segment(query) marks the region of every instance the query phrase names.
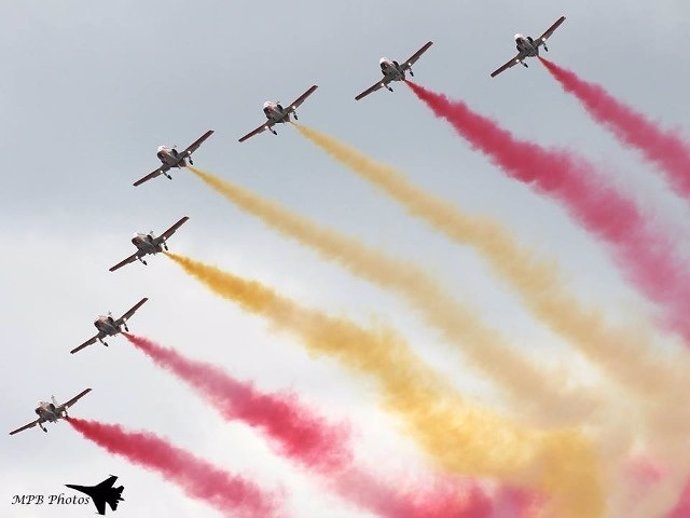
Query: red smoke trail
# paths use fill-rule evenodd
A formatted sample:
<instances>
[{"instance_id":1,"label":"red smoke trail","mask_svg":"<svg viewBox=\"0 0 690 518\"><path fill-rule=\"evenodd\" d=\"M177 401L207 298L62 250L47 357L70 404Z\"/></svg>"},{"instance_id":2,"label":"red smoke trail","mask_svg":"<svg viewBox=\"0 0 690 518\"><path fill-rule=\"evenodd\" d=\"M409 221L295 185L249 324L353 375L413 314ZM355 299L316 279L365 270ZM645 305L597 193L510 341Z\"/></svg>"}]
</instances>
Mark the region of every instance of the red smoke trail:
<instances>
[{"instance_id":1,"label":"red smoke trail","mask_svg":"<svg viewBox=\"0 0 690 518\"><path fill-rule=\"evenodd\" d=\"M490 119L474 112L462 101L454 101L408 81L407 83L417 96L429 106L437 117L443 118L476 149L489 156L491 160L513 178L531 185L540 193L549 195L559 201L581 225L610 245L616 262L646 296L664 307L666 325L683 335L690 342L690 277L686 266L674 257L673 237L660 230L633 200L626 197L613 186L587 161L565 150L548 149L531 142L518 140L509 132Z\"/></svg>"},{"instance_id":2,"label":"red smoke trail","mask_svg":"<svg viewBox=\"0 0 690 518\"><path fill-rule=\"evenodd\" d=\"M132 462L158 472L167 480L174 482L190 497L204 501L230 517L240 516L261 518L278 516L279 501L276 496L267 494L252 482L218 468L186 451L180 449L151 433L126 431L120 426L69 417L68 422L85 437L112 453L123 456Z\"/></svg>"},{"instance_id":3,"label":"red smoke trail","mask_svg":"<svg viewBox=\"0 0 690 518\"><path fill-rule=\"evenodd\" d=\"M582 80L573 72L540 57L540 60L551 74L561 85L565 91L574 94L594 119L609 129L624 144L639 149L647 160L661 167L674 189L686 197L690 197L690 146L678 135L670 131L664 130L648 118L616 99L600 85Z\"/></svg>"},{"instance_id":4,"label":"red smoke trail","mask_svg":"<svg viewBox=\"0 0 690 518\"><path fill-rule=\"evenodd\" d=\"M690 481L689 479L676 505L672 511L667 515L667 518L688 518L690 515Z\"/></svg>"},{"instance_id":5,"label":"red smoke trail","mask_svg":"<svg viewBox=\"0 0 690 518\"><path fill-rule=\"evenodd\" d=\"M133 345L144 352L159 366L173 373L186 382L215 407L227 419L239 419L261 431L282 456L287 457L312 471L318 472L326 478L339 494L356 504L389 518L439 518L451 516L457 518L482 518L491 515L491 503L483 492L469 484L461 485L457 482L436 482L431 489L417 485L409 491L390 486L355 466L350 443L350 430L346 425L332 425L301 404L296 395L262 393L251 384L234 379L218 367L186 358L172 349L163 347L147 339L129 334L124 334Z\"/></svg>"},{"instance_id":6,"label":"red smoke trail","mask_svg":"<svg viewBox=\"0 0 690 518\"><path fill-rule=\"evenodd\" d=\"M494 497L494 517L499 518L503 517L510 518L532 518L544 515L544 510L546 506L546 499L532 492L526 491L524 489L505 486L507 487L499 488Z\"/></svg>"},{"instance_id":7,"label":"red smoke trail","mask_svg":"<svg viewBox=\"0 0 690 518\"><path fill-rule=\"evenodd\" d=\"M349 428L344 425L332 425L303 406L294 394L276 394L262 393L250 383L236 380L218 367L186 358L172 349L162 347L147 339L129 334L125 334L129 341L136 347L148 355L157 365L173 373L190 385L219 411L226 419L243 421L249 425L258 429L269 438L281 455L300 462L309 468L327 472L340 469L351 462L351 454L349 446Z\"/></svg>"},{"instance_id":8,"label":"red smoke trail","mask_svg":"<svg viewBox=\"0 0 690 518\"><path fill-rule=\"evenodd\" d=\"M494 516L494 505L485 492L475 485L451 479L429 481L404 484L398 481L396 488L354 467L338 475L335 481L335 490L381 517L390 518L488 518Z\"/></svg>"}]
</instances>

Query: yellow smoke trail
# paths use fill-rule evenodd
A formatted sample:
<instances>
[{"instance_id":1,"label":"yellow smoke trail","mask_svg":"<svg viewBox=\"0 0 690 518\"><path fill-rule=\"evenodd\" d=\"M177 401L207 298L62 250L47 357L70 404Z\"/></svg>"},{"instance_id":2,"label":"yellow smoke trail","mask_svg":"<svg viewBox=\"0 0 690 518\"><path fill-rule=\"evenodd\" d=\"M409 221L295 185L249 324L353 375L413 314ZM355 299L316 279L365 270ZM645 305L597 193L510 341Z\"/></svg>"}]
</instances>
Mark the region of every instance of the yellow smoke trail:
<instances>
[{"instance_id":1,"label":"yellow smoke trail","mask_svg":"<svg viewBox=\"0 0 690 518\"><path fill-rule=\"evenodd\" d=\"M346 319L333 317L320 311L304 307L255 281L249 281L219 269L176 254L166 253L173 261L219 296L232 300L248 311L265 317L278 328L296 335L310 351L335 357L350 370L374 379L382 393L385 406L402 418L408 432L437 464L450 472L490 477L544 491L554 497L554 506L558 507L557 516L577 518L602 516L604 507L600 481L601 476L591 445L577 430L541 432L510 421L490 412L469 404L419 358L415 356L403 340L390 331L369 331Z\"/></svg>"},{"instance_id":2,"label":"yellow smoke trail","mask_svg":"<svg viewBox=\"0 0 690 518\"><path fill-rule=\"evenodd\" d=\"M244 210L255 215L274 228L313 248L326 258L335 260L355 274L402 295L431 325L440 330L449 341L460 345L467 358L480 368L518 404L521 412L542 422L577 422L601 409L603 396L563 382L563 374L538 367L510 346L501 334L485 325L476 313L452 297L424 270L365 245L359 241L317 225L279 205L256 195L228 181L191 166L191 171L208 185Z\"/></svg>"},{"instance_id":3,"label":"yellow smoke trail","mask_svg":"<svg viewBox=\"0 0 690 518\"><path fill-rule=\"evenodd\" d=\"M534 253L517 243L504 226L492 219L465 214L453 204L432 195L413 185L407 178L394 168L377 162L334 138L310 128L300 125L296 127L300 133L334 158L402 204L410 214L423 219L455 242L472 246L487 260L494 273L518 292L532 312L581 351L610 376L636 391L645 399L654 396L666 399L671 394L677 394L677 388L685 386L684 379L688 373L688 361L680 361L685 369L680 369L669 361L663 361L654 349L651 329L638 321L629 329L614 328L607 323L603 310L587 308L565 288L554 265L541 260Z\"/></svg>"},{"instance_id":4,"label":"yellow smoke trail","mask_svg":"<svg viewBox=\"0 0 690 518\"><path fill-rule=\"evenodd\" d=\"M690 428L690 407L679 408L676 402L684 400L690 367L686 356L661 353L649 324L640 319L624 328L611 326L601 308L587 307L565 287L555 265L546 262L516 241L504 226L492 219L466 214L455 205L428 193L413 184L395 168L376 162L357 150L328 135L300 125L296 127L301 134L335 159L403 205L409 214L422 219L457 243L474 247L487 261L495 275L517 291L532 313L579 350L612 379L631 391L637 404L641 405L657 455L676 467L678 472L686 474L689 464L678 457L679 445L684 448ZM666 504L674 499L672 491Z\"/></svg>"}]
</instances>

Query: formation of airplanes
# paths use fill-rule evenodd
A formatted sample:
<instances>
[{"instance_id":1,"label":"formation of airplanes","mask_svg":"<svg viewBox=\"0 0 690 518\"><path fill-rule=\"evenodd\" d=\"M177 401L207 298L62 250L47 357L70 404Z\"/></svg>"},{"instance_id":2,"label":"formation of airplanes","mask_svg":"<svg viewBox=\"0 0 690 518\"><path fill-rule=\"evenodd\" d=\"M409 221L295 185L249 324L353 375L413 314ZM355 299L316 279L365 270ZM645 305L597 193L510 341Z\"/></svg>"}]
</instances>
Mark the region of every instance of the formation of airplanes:
<instances>
[{"instance_id":1,"label":"formation of airplanes","mask_svg":"<svg viewBox=\"0 0 690 518\"><path fill-rule=\"evenodd\" d=\"M183 168L193 164L192 155L215 131L208 130L183 151L178 151L175 147L159 146L156 155L162 165L147 175L134 182L135 187L161 175L171 179L170 170ZM412 67L434 43L429 40L403 63L383 57L379 62L382 77L374 84L354 97L357 101L383 88L392 92L391 82L405 81L408 73L413 78ZM273 126L297 120L296 110L319 88L314 84L287 106L283 107L279 101L266 101L262 107L266 121L250 132L240 138L239 143L266 131L278 135ZM159 236L155 236L152 231L147 234L137 233L131 240L137 251L110 268L111 273L137 260L146 265L145 256L157 254L168 250L167 241L189 218L184 216ZM514 37L518 54L489 75L493 77L518 64L528 67L525 58L539 56L540 46L548 52L547 41L565 20L565 16L561 16L537 39L519 34ZM94 323L98 333L69 352L73 354L98 341L107 346L105 338L129 331L127 322L148 299L143 298L116 320L110 312L105 316L99 316ZM51 402L39 402L39 406L35 409L38 419L10 432L10 436L38 425L46 433L45 422L55 422L68 417L67 409L92 390L88 388L60 406L52 396ZM98 485L90 487L71 485L67 486L92 496L99 513L104 514L106 501L114 511L123 488L111 488L117 477L111 477ZM109 493L108 488L115 490Z\"/></svg>"}]
</instances>

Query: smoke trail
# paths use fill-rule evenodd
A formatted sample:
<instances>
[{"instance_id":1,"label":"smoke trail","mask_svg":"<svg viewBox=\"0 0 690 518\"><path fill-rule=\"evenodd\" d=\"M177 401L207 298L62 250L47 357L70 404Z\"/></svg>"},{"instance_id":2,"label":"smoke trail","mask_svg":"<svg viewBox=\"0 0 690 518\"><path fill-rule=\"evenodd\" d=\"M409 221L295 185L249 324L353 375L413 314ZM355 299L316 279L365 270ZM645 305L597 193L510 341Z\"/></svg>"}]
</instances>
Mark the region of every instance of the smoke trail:
<instances>
[{"instance_id":1,"label":"smoke trail","mask_svg":"<svg viewBox=\"0 0 690 518\"><path fill-rule=\"evenodd\" d=\"M607 182L597 170L583 159L563 150L546 149L534 143L518 140L491 120L472 111L462 101L450 101L443 95L432 92L411 82L406 82L416 95L429 106L437 116L445 119L474 147L487 155L510 176L522 182L534 185L537 190L554 198L563 204L578 222L609 245L617 263L647 297L659 304L664 310L666 325L680 334L690 343L690 277L688 267L675 259L673 238L654 226L635 203L623 195Z\"/></svg>"},{"instance_id":2,"label":"smoke trail","mask_svg":"<svg viewBox=\"0 0 690 518\"><path fill-rule=\"evenodd\" d=\"M112 453L123 456L133 463L155 471L181 488L188 496L205 502L229 517L240 516L262 518L283 515L278 511L283 504L278 498L263 491L255 484L239 476L233 475L187 452L172 445L165 440L151 433L126 431L119 425L107 424L70 417L68 421L72 427L85 437Z\"/></svg>"},{"instance_id":3,"label":"smoke trail","mask_svg":"<svg viewBox=\"0 0 690 518\"><path fill-rule=\"evenodd\" d=\"M539 59L555 79L560 83L564 90L576 96L593 119L607 128L625 145L633 147L641 151L646 160L660 167L675 190L685 197L690 197L690 146L677 134L671 131L664 130L648 118L615 98L600 85L582 80L573 72L541 57Z\"/></svg>"},{"instance_id":4,"label":"smoke trail","mask_svg":"<svg viewBox=\"0 0 690 518\"><path fill-rule=\"evenodd\" d=\"M522 412L541 422L580 422L601 408L603 396L563 382L563 375L534 365L517 350L511 347L500 333L486 326L478 315L468 307L459 303L422 269L327 228L319 226L271 201L262 198L242 188L192 166L190 170L212 188L243 209L255 215L277 230L312 248L327 259L335 260L351 272L378 285L399 293L432 326L441 331L446 339L460 346L468 359L489 376L517 403Z\"/></svg>"},{"instance_id":5,"label":"smoke trail","mask_svg":"<svg viewBox=\"0 0 690 518\"><path fill-rule=\"evenodd\" d=\"M688 480L678 501L676 505L673 509L668 515L667 518L687 518L690 514L690 480Z\"/></svg>"},{"instance_id":6,"label":"smoke trail","mask_svg":"<svg viewBox=\"0 0 690 518\"><path fill-rule=\"evenodd\" d=\"M384 518L492 518L496 516L495 507L484 491L475 485L463 484L452 479L419 482L415 481L408 483L404 479L397 481L398 485L394 488L368 473L355 469L351 469L339 476L335 483L338 488L356 496L371 511ZM519 502L518 511L529 511L528 502Z\"/></svg>"},{"instance_id":7,"label":"smoke trail","mask_svg":"<svg viewBox=\"0 0 690 518\"><path fill-rule=\"evenodd\" d=\"M494 513L495 518L505 517L508 518L535 518L545 516L543 506L543 502L538 496L516 488L506 487L500 488L495 496Z\"/></svg>"},{"instance_id":8,"label":"smoke trail","mask_svg":"<svg viewBox=\"0 0 690 518\"><path fill-rule=\"evenodd\" d=\"M259 430L277 450L279 454L329 479L339 493L353 503L390 518L443 518L449 516L460 518L477 518L488 517L492 509L490 501L479 489L440 482L429 488L418 483L412 490L402 491L386 484L355 465L351 446L348 426L329 423L302 404L294 394L273 394L261 392L250 383L238 381L216 366L186 358L172 349L160 346L148 339L125 333L126 337L132 344L150 357L156 364L178 376L208 401L228 420L238 419Z\"/></svg>"},{"instance_id":9,"label":"smoke trail","mask_svg":"<svg viewBox=\"0 0 690 518\"><path fill-rule=\"evenodd\" d=\"M413 184L395 168L376 162L357 150L324 133L301 125L296 126L300 133L334 158L402 204L411 215L424 219L434 228L459 244L472 246L486 259L494 274L517 291L533 313L576 347L610 376L635 391L637 396L667 403L666 408L673 406L680 394L686 390L687 363L674 358L674 363L662 361L653 345L652 331L639 322L631 329L613 328L607 324L604 311L597 308L587 308L565 287L554 265L543 260L534 253L519 244L499 222L488 218L469 215L450 202L431 195Z\"/></svg>"},{"instance_id":10,"label":"smoke trail","mask_svg":"<svg viewBox=\"0 0 690 518\"><path fill-rule=\"evenodd\" d=\"M387 330L368 331L343 318L335 318L319 311L303 307L255 281L249 281L182 256L166 253L173 261L219 296L232 300L248 311L268 318L274 325L297 336L311 352L332 355L354 372L374 379L382 392L385 406L402 418L408 432L441 467L454 473L491 477L540 490L554 497L554 503L562 517L602 516L604 505L602 495L600 470L591 444L579 431L571 429L548 432L539 432L472 405L461 397L406 346L403 340Z\"/></svg>"},{"instance_id":11,"label":"smoke trail","mask_svg":"<svg viewBox=\"0 0 690 518\"><path fill-rule=\"evenodd\" d=\"M261 392L250 383L237 380L215 366L185 358L172 349L162 347L149 340L130 334L125 334L128 340L156 363L185 381L216 408L226 419L233 420L238 419L259 430L270 439L281 455L300 462L309 468L327 472L340 469L352 460L349 444L350 431L347 425L337 425L328 423L305 407L294 394L270 394Z\"/></svg>"}]
</instances>

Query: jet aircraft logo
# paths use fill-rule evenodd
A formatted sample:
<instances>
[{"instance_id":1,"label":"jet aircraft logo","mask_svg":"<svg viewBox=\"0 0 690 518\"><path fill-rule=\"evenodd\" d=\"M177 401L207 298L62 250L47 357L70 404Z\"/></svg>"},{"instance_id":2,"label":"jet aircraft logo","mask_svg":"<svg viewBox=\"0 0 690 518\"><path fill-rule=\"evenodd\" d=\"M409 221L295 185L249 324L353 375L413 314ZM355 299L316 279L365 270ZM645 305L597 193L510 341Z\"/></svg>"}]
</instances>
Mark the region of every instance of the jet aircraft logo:
<instances>
[{"instance_id":1,"label":"jet aircraft logo","mask_svg":"<svg viewBox=\"0 0 690 518\"><path fill-rule=\"evenodd\" d=\"M65 484L66 487L82 492L91 497L99 515L105 515L106 509L106 503L109 505L112 511L116 511L119 502L124 500L121 496L124 488L121 484L117 489L114 484L118 477L113 475L98 484L93 486L85 486L69 484Z\"/></svg>"}]
</instances>

